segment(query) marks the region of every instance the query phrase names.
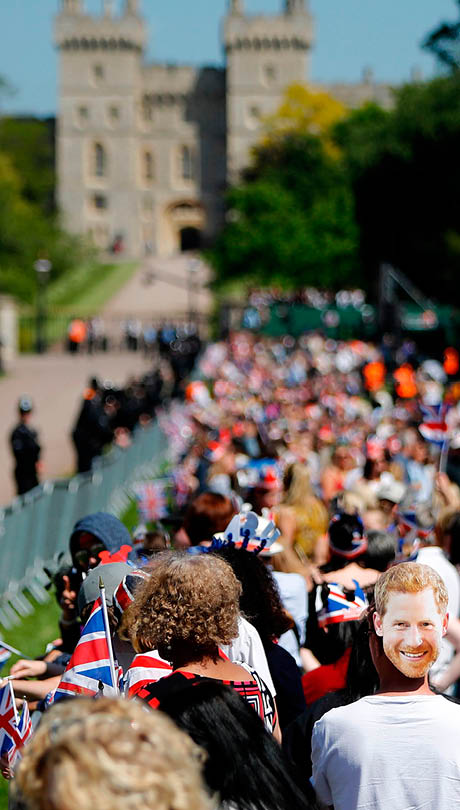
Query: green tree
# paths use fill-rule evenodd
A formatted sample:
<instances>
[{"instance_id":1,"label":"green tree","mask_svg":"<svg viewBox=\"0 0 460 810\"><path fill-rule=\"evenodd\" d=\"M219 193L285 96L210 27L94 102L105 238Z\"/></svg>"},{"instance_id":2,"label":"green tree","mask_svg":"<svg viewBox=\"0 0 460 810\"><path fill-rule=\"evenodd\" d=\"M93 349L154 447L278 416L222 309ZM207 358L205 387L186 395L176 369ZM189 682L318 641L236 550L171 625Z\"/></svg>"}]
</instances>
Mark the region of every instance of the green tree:
<instances>
[{"instance_id":1,"label":"green tree","mask_svg":"<svg viewBox=\"0 0 460 810\"><path fill-rule=\"evenodd\" d=\"M458 144L460 136L460 109L458 103L460 88L460 72L449 77L439 78L428 83L406 85L397 92L395 110L386 113L371 105L355 112L336 126L336 137L352 180L360 235L360 246L362 265L368 278L374 278L380 261L387 261L400 268L426 293L450 302L458 300L457 281L460 270L460 221Z\"/></svg>"},{"instance_id":2,"label":"green tree","mask_svg":"<svg viewBox=\"0 0 460 810\"><path fill-rule=\"evenodd\" d=\"M227 201L229 209L228 222L210 255L218 280L225 281L231 278L243 279L261 284L277 284L288 287L312 284L327 287L338 287L346 283L357 283L360 279L357 263L357 231L354 218L354 204L347 178L340 164L326 153L319 139L310 135L290 134L262 144L255 150L253 164L245 174L244 182L229 192Z\"/></svg>"},{"instance_id":3,"label":"green tree","mask_svg":"<svg viewBox=\"0 0 460 810\"><path fill-rule=\"evenodd\" d=\"M7 155L0 153L0 292L11 294L30 304L34 300L36 285L34 263L39 257L47 257L53 262L52 279L57 278L83 259L85 252L85 247L79 240L63 232L53 219L44 216L38 207L30 202L23 196L21 180L11 161Z\"/></svg>"},{"instance_id":4,"label":"green tree","mask_svg":"<svg viewBox=\"0 0 460 810\"><path fill-rule=\"evenodd\" d=\"M446 22L442 23L427 36L422 46L436 56L441 65L451 70L457 70L460 66L460 21L455 22ZM456 0L456 5L460 8L460 0Z\"/></svg>"},{"instance_id":5,"label":"green tree","mask_svg":"<svg viewBox=\"0 0 460 810\"><path fill-rule=\"evenodd\" d=\"M54 157L54 118L46 121L30 118L5 117L0 122L0 151L8 155L21 181L22 193L25 199L37 205L45 215L49 215L55 212L54 196L55 182Z\"/></svg>"}]
</instances>

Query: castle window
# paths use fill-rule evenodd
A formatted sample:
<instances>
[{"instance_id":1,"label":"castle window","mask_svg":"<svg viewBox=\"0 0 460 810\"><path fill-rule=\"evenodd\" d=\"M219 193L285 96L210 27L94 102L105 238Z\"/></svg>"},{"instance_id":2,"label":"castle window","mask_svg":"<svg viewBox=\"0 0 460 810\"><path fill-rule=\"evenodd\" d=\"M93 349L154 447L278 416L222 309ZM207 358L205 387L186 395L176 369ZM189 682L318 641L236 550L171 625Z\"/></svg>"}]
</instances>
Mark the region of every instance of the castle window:
<instances>
[{"instance_id":1,"label":"castle window","mask_svg":"<svg viewBox=\"0 0 460 810\"><path fill-rule=\"evenodd\" d=\"M97 82L101 82L104 78L104 69L102 65L100 64L94 64L93 67L92 71L93 79Z\"/></svg>"},{"instance_id":2,"label":"castle window","mask_svg":"<svg viewBox=\"0 0 460 810\"><path fill-rule=\"evenodd\" d=\"M145 97L142 104L142 112L144 121L149 122L153 120L153 104L151 98Z\"/></svg>"},{"instance_id":3,"label":"castle window","mask_svg":"<svg viewBox=\"0 0 460 810\"><path fill-rule=\"evenodd\" d=\"M187 146L182 146L180 155L181 161L181 176L183 180L194 180L194 162L193 153L191 148Z\"/></svg>"},{"instance_id":4,"label":"castle window","mask_svg":"<svg viewBox=\"0 0 460 810\"><path fill-rule=\"evenodd\" d=\"M84 106L81 106L77 108L77 121L80 126L84 126L87 122L89 119L89 111L88 107Z\"/></svg>"},{"instance_id":5,"label":"castle window","mask_svg":"<svg viewBox=\"0 0 460 810\"><path fill-rule=\"evenodd\" d=\"M273 65L269 64L264 66L263 72L264 74L264 78L267 84L271 84L277 79L276 69Z\"/></svg>"},{"instance_id":6,"label":"castle window","mask_svg":"<svg viewBox=\"0 0 460 810\"><path fill-rule=\"evenodd\" d=\"M98 210L106 210L108 207L108 201L106 196L102 194L96 193L98 194L94 194L92 200L94 208Z\"/></svg>"},{"instance_id":7,"label":"castle window","mask_svg":"<svg viewBox=\"0 0 460 810\"><path fill-rule=\"evenodd\" d=\"M102 177L106 176L107 172L107 160L106 151L100 142L99 143L94 144L94 151L93 158L94 162L93 166L94 170L94 175L97 177Z\"/></svg>"},{"instance_id":8,"label":"castle window","mask_svg":"<svg viewBox=\"0 0 460 810\"><path fill-rule=\"evenodd\" d=\"M149 151L145 151L143 157L143 174L144 180L149 181L154 180L154 162L152 153Z\"/></svg>"},{"instance_id":9,"label":"castle window","mask_svg":"<svg viewBox=\"0 0 460 810\"><path fill-rule=\"evenodd\" d=\"M119 107L115 106L111 106L109 109L109 117L112 124L117 123L120 117L120 111Z\"/></svg>"},{"instance_id":10,"label":"castle window","mask_svg":"<svg viewBox=\"0 0 460 810\"><path fill-rule=\"evenodd\" d=\"M261 114L260 108L254 105L249 107L248 114L248 125L253 128L257 127L260 122Z\"/></svg>"}]
</instances>

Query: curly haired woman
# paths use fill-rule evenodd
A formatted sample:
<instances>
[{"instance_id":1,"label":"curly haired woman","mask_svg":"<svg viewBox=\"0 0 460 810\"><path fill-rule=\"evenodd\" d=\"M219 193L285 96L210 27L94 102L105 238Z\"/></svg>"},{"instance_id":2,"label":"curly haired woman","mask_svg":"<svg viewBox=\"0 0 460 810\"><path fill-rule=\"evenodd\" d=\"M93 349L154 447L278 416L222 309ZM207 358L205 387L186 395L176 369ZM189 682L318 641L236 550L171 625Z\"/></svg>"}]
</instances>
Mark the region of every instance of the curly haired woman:
<instances>
[{"instance_id":1,"label":"curly haired woman","mask_svg":"<svg viewBox=\"0 0 460 810\"><path fill-rule=\"evenodd\" d=\"M231 663L219 650L220 645L228 645L238 635L239 602L241 587L230 566L222 560L209 554L194 556L176 553L162 555L152 568L150 577L139 591L131 608L130 631L133 645L138 652L146 652L156 648L164 659L171 662L173 669L172 674L144 687L137 695L154 708L161 707L161 701L173 693L179 693L207 679L218 680L232 687L256 709L264 720L266 727L278 734L278 724L275 704L268 689L257 673L241 664Z\"/></svg>"}]
</instances>

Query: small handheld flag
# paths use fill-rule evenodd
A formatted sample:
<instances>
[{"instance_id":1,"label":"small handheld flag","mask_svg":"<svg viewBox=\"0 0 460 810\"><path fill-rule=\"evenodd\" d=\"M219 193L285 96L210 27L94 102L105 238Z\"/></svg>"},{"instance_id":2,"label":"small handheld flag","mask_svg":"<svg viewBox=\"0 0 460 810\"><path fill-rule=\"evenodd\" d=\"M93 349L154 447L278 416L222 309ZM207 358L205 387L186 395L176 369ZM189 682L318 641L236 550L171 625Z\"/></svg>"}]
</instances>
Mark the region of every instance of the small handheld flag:
<instances>
[{"instance_id":1,"label":"small handheld flag","mask_svg":"<svg viewBox=\"0 0 460 810\"><path fill-rule=\"evenodd\" d=\"M20 745L16 745L9 751L8 755L10 766L14 768L21 756L21 749L31 737L33 733L32 721L31 720L27 701L24 698L24 701L21 715L17 723L17 728L21 741Z\"/></svg>"},{"instance_id":2,"label":"small handheld flag","mask_svg":"<svg viewBox=\"0 0 460 810\"><path fill-rule=\"evenodd\" d=\"M81 637L57 688L52 702L79 695L93 696L99 693L99 683L103 682L105 695L118 695L117 681L115 677L110 635L107 630L108 626L104 617L102 597L99 597L94 604L93 609L82 633Z\"/></svg>"},{"instance_id":3,"label":"small handheld flag","mask_svg":"<svg viewBox=\"0 0 460 810\"><path fill-rule=\"evenodd\" d=\"M425 440L436 445L441 446L445 443L449 435L449 427L446 421L446 417L449 406L445 403L441 403L432 407L424 404L420 406L424 416L424 420L419 426L419 431Z\"/></svg>"},{"instance_id":4,"label":"small handheld flag","mask_svg":"<svg viewBox=\"0 0 460 810\"><path fill-rule=\"evenodd\" d=\"M0 671L1 671L6 663L10 658L12 653L1 644L1 641L0 643Z\"/></svg>"},{"instance_id":5,"label":"small handheld flag","mask_svg":"<svg viewBox=\"0 0 460 810\"><path fill-rule=\"evenodd\" d=\"M0 757L6 757L10 763L16 748L22 747L22 739L18 727L19 719L17 713L14 695L11 682L9 680L0 690Z\"/></svg>"}]
</instances>

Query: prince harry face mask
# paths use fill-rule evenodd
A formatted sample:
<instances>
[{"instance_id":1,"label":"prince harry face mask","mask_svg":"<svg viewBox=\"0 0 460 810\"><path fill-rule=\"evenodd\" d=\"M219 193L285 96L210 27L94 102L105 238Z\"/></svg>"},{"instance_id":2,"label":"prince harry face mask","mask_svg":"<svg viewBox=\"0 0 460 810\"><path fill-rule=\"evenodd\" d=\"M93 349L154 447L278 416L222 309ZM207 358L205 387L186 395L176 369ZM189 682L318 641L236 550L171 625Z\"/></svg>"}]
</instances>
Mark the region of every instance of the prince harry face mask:
<instances>
[{"instance_id":1,"label":"prince harry face mask","mask_svg":"<svg viewBox=\"0 0 460 810\"><path fill-rule=\"evenodd\" d=\"M384 652L393 665L405 676L411 678L423 678L438 657L442 638L445 634L447 629L448 615L441 615L435 599L433 588L429 587L415 593L411 592L393 591L389 592L385 613L381 616L374 612L374 625L377 636L382 637Z\"/></svg>"}]
</instances>

